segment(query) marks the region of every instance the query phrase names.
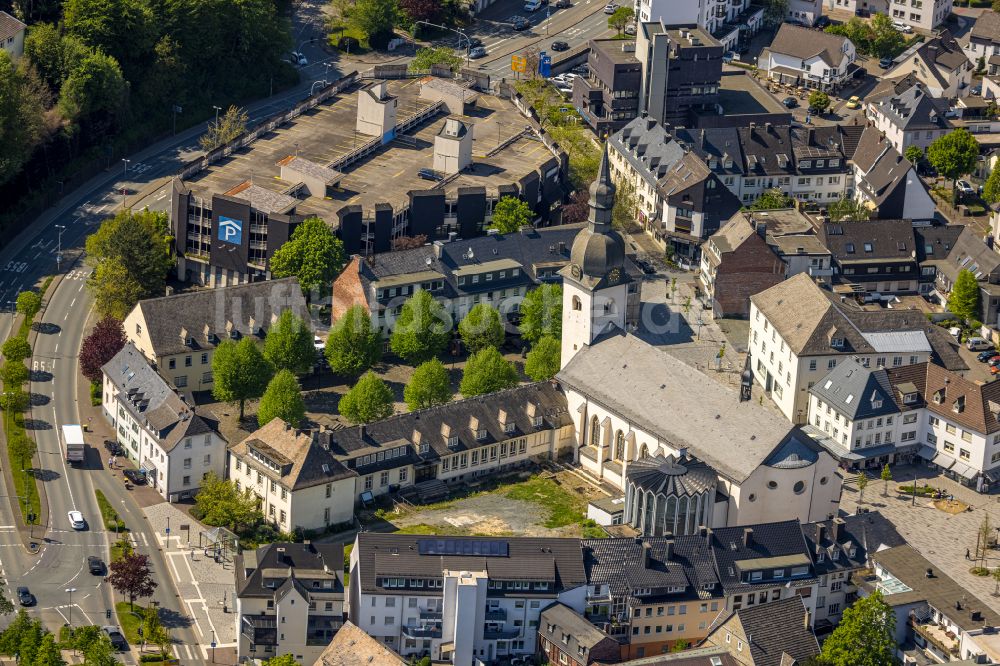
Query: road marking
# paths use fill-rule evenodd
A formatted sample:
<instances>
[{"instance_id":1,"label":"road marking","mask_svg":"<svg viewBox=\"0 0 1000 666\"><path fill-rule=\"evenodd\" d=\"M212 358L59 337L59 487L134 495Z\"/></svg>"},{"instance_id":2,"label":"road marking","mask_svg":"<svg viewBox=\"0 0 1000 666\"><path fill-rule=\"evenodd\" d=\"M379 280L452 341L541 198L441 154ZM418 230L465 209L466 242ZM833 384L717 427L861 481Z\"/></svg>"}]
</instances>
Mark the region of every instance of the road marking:
<instances>
[{"instance_id":1,"label":"road marking","mask_svg":"<svg viewBox=\"0 0 1000 666\"><path fill-rule=\"evenodd\" d=\"M57 342L54 348L54 352L57 353L58 353L58 349L59 343Z\"/></svg>"},{"instance_id":2,"label":"road marking","mask_svg":"<svg viewBox=\"0 0 1000 666\"><path fill-rule=\"evenodd\" d=\"M63 470L63 477L66 482L66 486L70 496L72 507L76 508L75 500L68 476L68 472L64 455L62 455L62 444L60 441L59 450L59 457ZM53 405L52 414L53 419L52 421L53 427L57 428L59 423L55 409ZM76 422L79 422L78 417Z\"/></svg>"},{"instance_id":3,"label":"road marking","mask_svg":"<svg viewBox=\"0 0 1000 666\"><path fill-rule=\"evenodd\" d=\"M74 297L70 304L71 309L74 305L75 307L76 298Z\"/></svg>"}]
</instances>

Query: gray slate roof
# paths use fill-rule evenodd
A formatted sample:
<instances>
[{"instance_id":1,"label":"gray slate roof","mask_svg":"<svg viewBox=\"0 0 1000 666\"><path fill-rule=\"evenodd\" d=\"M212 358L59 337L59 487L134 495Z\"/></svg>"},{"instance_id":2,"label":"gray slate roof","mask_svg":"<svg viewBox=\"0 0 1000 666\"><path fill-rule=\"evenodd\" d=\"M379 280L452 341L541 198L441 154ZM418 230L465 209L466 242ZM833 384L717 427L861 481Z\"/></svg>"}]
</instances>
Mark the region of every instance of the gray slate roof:
<instances>
[{"instance_id":1,"label":"gray slate roof","mask_svg":"<svg viewBox=\"0 0 1000 666\"><path fill-rule=\"evenodd\" d=\"M138 349L130 341L107 363L102 367L102 372L117 388L121 395L121 402L138 422L143 423L159 434L161 447L168 453L185 437L217 432L218 423L214 415L206 409L189 405L165 379L157 373Z\"/></svg>"},{"instance_id":2,"label":"gray slate roof","mask_svg":"<svg viewBox=\"0 0 1000 666\"><path fill-rule=\"evenodd\" d=\"M804 624L807 611L801 598L797 594L785 599L735 611L736 618L741 626L745 636L750 637L749 646L754 666L780 666L787 663L803 663L808 659L819 654L820 650L817 640L811 629Z\"/></svg>"},{"instance_id":3,"label":"gray slate roof","mask_svg":"<svg viewBox=\"0 0 1000 666\"><path fill-rule=\"evenodd\" d=\"M893 397L893 392L884 368L873 369L864 367L855 360L849 360L839 364L809 390L810 392L852 420L863 419L897 413L898 408Z\"/></svg>"},{"instance_id":4,"label":"gray slate roof","mask_svg":"<svg viewBox=\"0 0 1000 666\"><path fill-rule=\"evenodd\" d=\"M740 402L736 392L633 335L616 333L608 335L581 349L557 375L559 381L597 403L609 408L678 449L687 448L690 455L706 463L719 473L738 482L742 481L790 439L808 439L779 415L752 402ZM676 414L684 414L685 418L677 419Z\"/></svg>"},{"instance_id":5,"label":"gray slate roof","mask_svg":"<svg viewBox=\"0 0 1000 666\"><path fill-rule=\"evenodd\" d=\"M344 548L342 543L304 543L276 542L262 546L256 550L249 550L237 555L235 560L236 594L241 597L272 598L278 590L265 586L265 580L279 578L286 582L290 579L309 580L333 580L333 588L323 589L324 593L344 593Z\"/></svg>"},{"instance_id":6,"label":"gray slate roof","mask_svg":"<svg viewBox=\"0 0 1000 666\"><path fill-rule=\"evenodd\" d=\"M560 649L568 655L579 656L585 664L590 662L589 652L597 645L610 641L617 648L617 642L577 612L562 603L557 602L545 608L541 613L538 625L538 633L548 638L553 643L566 645ZM563 644L562 635L568 636L568 640ZM549 631L549 624L554 625L553 630Z\"/></svg>"},{"instance_id":7,"label":"gray slate roof","mask_svg":"<svg viewBox=\"0 0 1000 666\"><path fill-rule=\"evenodd\" d=\"M970 40L978 42L984 42L994 44L1000 44L1000 13L989 10L985 10L979 15L972 28L970 34Z\"/></svg>"},{"instance_id":8,"label":"gray slate roof","mask_svg":"<svg viewBox=\"0 0 1000 666\"><path fill-rule=\"evenodd\" d=\"M910 76L895 86L894 92L889 92L877 100L868 100L897 127L904 130L927 130L946 129L952 126L946 115L950 105L947 99L932 97L921 83ZM906 82L912 82L912 85L906 86Z\"/></svg>"},{"instance_id":9,"label":"gray slate roof","mask_svg":"<svg viewBox=\"0 0 1000 666\"><path fill-rule=\"evenodd\" d=\"M881 549L890 548L906 544L905 538L900 535L893 524L877 511L864 514L847 515L843 517L802 525L802 532L813 558L815 574L820 575L835 571L852 570L862 568L868 564L870 556Z\"/></svg>"},{"instance_id":10,"label":"gray slate roof","mask_svg":"<svg viewBox=\"0 0 1000 666\"><path fill-rule=\"evenodd\" d=\"M155 357L193 351L213 349L220 342L230 336L230 330L238 331L240 336L260 336L284 310L290 309L303 319L309 317L297 278L286 278L226 287L194 291L140 301L136 306L143 316ZM194 339L191 346L186 345L183 333Z\"/></svg>"},{"instance_id":11,"label":"gray slate roof","mask_svg":"<svg viewBox=\"0 0 1000 666\"><path fill-rule=\"evenodd\" d=\"M834 222L823 223L818 235L838 262L889 260L914 262L913 253L915 249L913 226L910 220L896 220L881 219L862 221Z\"/></svg>"},{"instance_id":12,"label":"gray slate roof","mask_svg":"<svg viewBox=\"0 0 1000 666\"><path fill-rule=\"evenodd\" d=\"M789 55L804 60L817 56L821 58L823 62L831 67L839 67L845 55L843 49L845 42L851 41L844 37L788 23L781 23L780 27L768 49L772 52Z\"/></svg>"}]
</instances>

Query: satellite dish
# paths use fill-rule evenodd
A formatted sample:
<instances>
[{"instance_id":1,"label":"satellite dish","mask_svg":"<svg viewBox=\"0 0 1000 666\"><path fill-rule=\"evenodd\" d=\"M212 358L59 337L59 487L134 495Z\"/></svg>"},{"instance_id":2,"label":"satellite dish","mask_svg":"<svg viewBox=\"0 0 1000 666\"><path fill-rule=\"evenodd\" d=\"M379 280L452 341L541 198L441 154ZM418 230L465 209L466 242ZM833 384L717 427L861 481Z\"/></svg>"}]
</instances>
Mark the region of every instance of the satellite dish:
<instances>
[{"instance_id":1,"label":"satellite dish","mask_svg":"<svg viewBox=\"0 0 1000 666\"><path fill-rule=\"evenodd\" d=\"M426 259L425 257L425 263L427 266L431 266L432 262L433 261L431 257L427 257Z\"/></svg>"},{"instance_id":2,"label":"satellite dish","mask_svg":"<svg viewBox=\"0 0 1000 666\"><path fill-rule=\"evenodd\" d=\"M472 248L470 247L468 250L467 255L470 260L474 258L474 253Z\"/></svg>"}]
</instances>

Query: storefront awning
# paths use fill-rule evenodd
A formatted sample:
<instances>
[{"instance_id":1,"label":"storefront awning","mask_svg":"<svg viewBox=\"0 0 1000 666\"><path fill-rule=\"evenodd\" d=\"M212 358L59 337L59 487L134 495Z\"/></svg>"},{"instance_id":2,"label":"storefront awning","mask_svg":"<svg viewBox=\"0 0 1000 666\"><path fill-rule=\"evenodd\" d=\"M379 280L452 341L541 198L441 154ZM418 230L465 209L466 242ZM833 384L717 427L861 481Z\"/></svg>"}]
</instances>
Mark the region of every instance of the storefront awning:
<instances>
[{"instance_id":1,"label":"storefront awning","mask_svg":"<svg viewBox=\"0 0 1000 666\"><path fill-rule=\"evenodd\" d=\"M948 470L956 463L955 459L943 453L937 453L932 462L943 469Z\"/></svg>"},{"instance_id":2,"label":"storefront awning","mask_svg":"<svg viewBox=\"0 0 1000 666\"><path fill-rule=\"evenodd\" d=\"M953 472L966 478L967 479L971 480L975 478L978 472L972 467L962 462L957 462L952 470Z\"/></svg>"},{"instance_id":3,"label":"storefront awning","mask_svg":"<svg viewBox=\"0 0 1000 666\"><path fill-rule=\"evenodd\" d=\"M920 447L917 453L918 456L928 461L932 461L937 453L936 449L933 447L925 444Z\"/></svg>"}]
</instances>

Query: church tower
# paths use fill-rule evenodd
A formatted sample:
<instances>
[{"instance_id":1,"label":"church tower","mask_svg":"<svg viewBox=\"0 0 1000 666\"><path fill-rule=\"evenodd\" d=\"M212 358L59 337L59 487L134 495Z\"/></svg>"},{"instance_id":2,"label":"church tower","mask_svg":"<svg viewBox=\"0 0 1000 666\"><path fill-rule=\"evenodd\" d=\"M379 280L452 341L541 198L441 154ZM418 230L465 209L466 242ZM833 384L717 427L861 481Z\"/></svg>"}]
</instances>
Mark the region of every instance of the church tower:
<instances>
[{"instance_id":1,"label":"church tower","mask_svg":"<svg viewBox=\"0 0 1000 666\"><path fill-rule=\"evenodd\" d=\"M561 368L565 366L577 351L604 333L616 329L624 331L628 283L630 279L625 270L625 244L620 234L611 227L612 211L616 187L611 180L607 148L605 144L597 178L590 188L588 226L580 231L573 242L569 264L560 271L563 278L563 300L561 354Z\"/></svg>"}]
</instances>

